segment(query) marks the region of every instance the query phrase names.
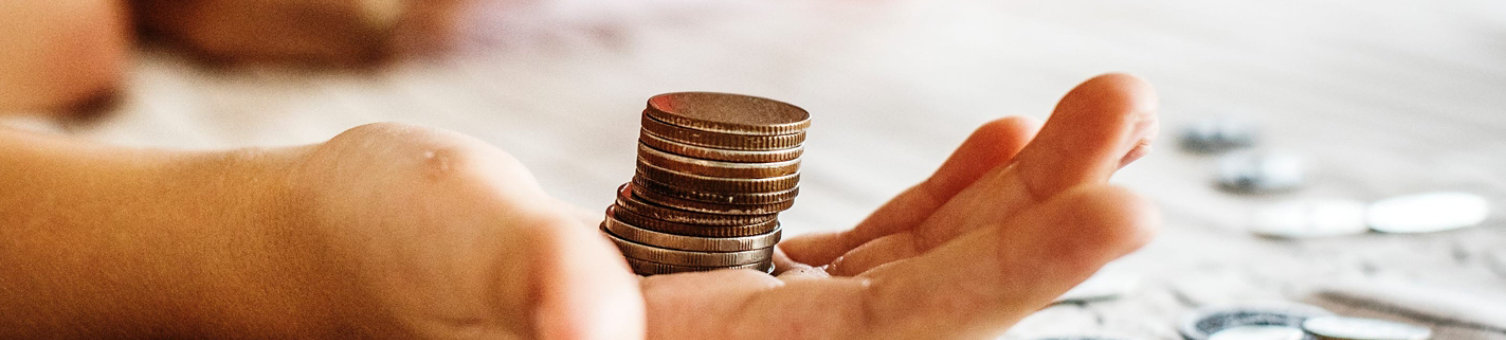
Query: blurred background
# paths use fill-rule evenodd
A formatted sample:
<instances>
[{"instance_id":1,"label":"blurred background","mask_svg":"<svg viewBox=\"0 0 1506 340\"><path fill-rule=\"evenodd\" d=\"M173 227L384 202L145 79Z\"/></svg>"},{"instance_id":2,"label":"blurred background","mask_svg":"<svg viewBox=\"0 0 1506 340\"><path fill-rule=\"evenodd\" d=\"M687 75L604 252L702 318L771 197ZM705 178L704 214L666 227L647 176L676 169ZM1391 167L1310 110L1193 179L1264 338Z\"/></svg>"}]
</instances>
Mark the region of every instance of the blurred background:
<instances>
[{"instance_id":1,"label":"blurred background","mask_svg":"<svg viewBox=\"0 0 1506 340\"><path fill-rule=\"evenodd\" d=\"M1146 338L1175 338L1178 317L1195 307L1252 300L1304 300L1314 289L1338 282L1401 282L1476 296L1506 295L1506 219L1497 212L1477 227L1415 235L1365 234L1302 240L1267 239L1248 232L1251 212L1264 205L1305 198L1337 198L1367 201L1426 191L1461 190L1486 197L1493 211L1503 211L1506 194L1506 2L1487 0L1429 1L1370 0L1270 1L996 1L956 0L707 2L672 0L603 4L571 0L501 4L489 10L453 14L475 16L454 52L353 67L322 67L274 62L209 62L188 48L151 39L131 49L113 102L84 117L40 108L0 117L7 125L62 133L107 143L152 147L211 149L317 143L365 122L398 121L458 131L505 149L531 168L547 192L592 210L609 206L615 188L632 177L639 114L648 96L688 90L744 93L788 101L812 112L800 199L783 217L787 234L848 228L885 200L923 178L978 124L1010 114L1046 118L1061 95L1087 77L1106 72L1131 72L1152 81L1161 95L1162 135L1154 153L1119 173L1114 181L1151 198L1164 210L1163 234L1144 250L1111 266L1139 283L1116 299L1062 304L1044 310L1009 333L1010 339L1090 331ZM1185 126L1212 118L1235 118L1259 132L1254 148L1299 156L1306 170L1304 184L1292 190L1262 194L1234 193L1216 186L1218 156L1180 151L1177 141ZM1506 324L1469 335L1481 338L1506 337Z\"/></svg>"}]
</instances>

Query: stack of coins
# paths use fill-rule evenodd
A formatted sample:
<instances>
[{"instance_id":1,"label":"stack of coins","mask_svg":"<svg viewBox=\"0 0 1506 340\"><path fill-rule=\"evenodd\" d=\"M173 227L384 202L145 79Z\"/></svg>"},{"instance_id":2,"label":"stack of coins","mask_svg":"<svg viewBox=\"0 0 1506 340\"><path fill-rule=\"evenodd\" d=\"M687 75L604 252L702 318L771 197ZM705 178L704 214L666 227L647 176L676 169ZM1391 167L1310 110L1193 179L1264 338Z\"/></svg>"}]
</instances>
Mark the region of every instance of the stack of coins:
<instances>
[{"instance_id":1,"label":"stack of coins","mask_svg":"<svg viewBox=\"0 0 1506 340\"><path fill-rule=\"evenodd\" d=\"M652 97L642 115L636 172L631 182L619 187L615 204L609 207L600 229L619 247L636 274L647 275L732 268L746 268L772 272L771 254L781 235L777 214L790 208L798 191L800 155L810 115L799 107L769 99L725 93L688 92L663 94Z\"/></svg>"}]
</instances>

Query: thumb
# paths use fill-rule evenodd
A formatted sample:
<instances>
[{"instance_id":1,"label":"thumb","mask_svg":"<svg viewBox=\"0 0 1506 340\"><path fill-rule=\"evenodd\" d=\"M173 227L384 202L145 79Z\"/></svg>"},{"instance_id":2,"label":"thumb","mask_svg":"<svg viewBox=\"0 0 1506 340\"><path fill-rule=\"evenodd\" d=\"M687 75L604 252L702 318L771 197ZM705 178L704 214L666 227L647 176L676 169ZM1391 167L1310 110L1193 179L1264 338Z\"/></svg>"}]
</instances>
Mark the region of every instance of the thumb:
<instances>
[{"instance_id":1,"label":"thumb","mask_svg":"<svg viewBox=\"0 0 1506 340\"><path fill-rule=\"evenodd\" d=\"M618 251L592 228L581 224L572 214L559 214L553 223L542 223L533 231L534 253L530 254L534 265L530 274L535 278L533 292L538 306L534 313L535 334L542 339L642 339L644 332L644 303L640 292L638 278L632 274Z\"/></svg>"}]
</instances>

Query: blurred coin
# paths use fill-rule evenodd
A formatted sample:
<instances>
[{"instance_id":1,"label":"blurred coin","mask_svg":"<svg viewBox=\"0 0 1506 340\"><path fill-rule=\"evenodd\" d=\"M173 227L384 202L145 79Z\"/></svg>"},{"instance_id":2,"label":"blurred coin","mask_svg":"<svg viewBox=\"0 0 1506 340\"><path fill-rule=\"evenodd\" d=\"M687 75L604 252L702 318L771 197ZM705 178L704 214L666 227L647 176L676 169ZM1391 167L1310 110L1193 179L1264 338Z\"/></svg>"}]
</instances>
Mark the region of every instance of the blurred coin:
<instances>
[{"instance_id":1,"label":"blurred coin","mask_svg":"<svg viewBox=\"0 0 1506 340\"><path fill-rule=\"evenodd\" d=\"M774 247L746 251L726 252L699 252L668 249L651 246L631 241L609 232L603 232L611 240L626 257L650 261L663 264L684 266L703 267L713 267L732 266L757 263L771 259Z\"/></svg>"},{"instance_id":2,"label":"blurred coin","mask_svg":"<svg viewBox=\"0 0 1506 340\"><path fill-rule=\"evenodd\" d=\"M776 227L772 232L757 235L740 237L703 237L679 235L660 232L638 227L614 218L609 218L604 222L603 227L606 231L623 238L647 245L669 249L691 251L724 252L741 251L761 249L772 247L780 240L781 230Z\"/></svg>"},{"instance_id":3,"label":"blurred coin","mask_svg":"<svg viewBox=\"0 0 1506 340\"><path fill-rule=\"evenodd\" d=\"M1396 197L1374 202L1368 209L1366 219L1371 229L1381 232L1392 233L1416 233L1435 232L1473 226L1483 222L1489 215L1488 202L1482 196L1461 192L1434 192Z\"/></svg>"},{"instance_id":4,"label":"blurred coin","mask_svg":"<svg viewBox=\"0 0 1506 340\"><path fill-rule=\"evenodd\" d=\"M720 178L703 176L684 173L645 163L638 163L636 175L658 183L665 183L671 186L687 189L706 192L733 193L760 193L788 191L797 187L800 178L798 173L783 176L753 179Z\"/></svg>"},{"instance_id":5,"label":"blurred coin","mask_svg":"<svg viewBox=\"0 0 1506 340\"><path fill-rule=\"evenodd\" d=\"M719 149L696 146L678 142L647 133L640 133L640 142L656 149L679 155L701 159L730 162L744 162L753 163L790 161L798 159L803 153L803 146L797 146L783 149L765 150L735 150Z\"/></svg>"},{"instance_id":6,"label":"blurred coin","mask_svg":"<svg viewBox=\"0 0 1506 340\"><path fill-rule=\"evenodd\" d=\"M684 266L665 264L628 257L626 260L635 273L646 276L650 275L708 271L722 269L751 269L773 274L774 267L771 261L765 261L757 263L731 266L713 267Z\"/></svg>"},{"instance_id":7,"label":"blurred coin","mask_svg":"<svg viewBox=\"0 0 1506 340\"><path fill-rule=\"evenodd\" d=\"M748 150L771 150L786 149L800 146L803 142L806 135L804 131L778 135L749 135L731 134L680 127L660 121L646 114L641 117L641 127L643 131L666 139L692 145L717 149Z\"/></svg>"},{"instance_id":8,"label":"blurred coin","mask_svg":"<svg viewBox=\"0 0 1506 340\"><path fill-rule=\"evenodd\" d=\"M752 225L771 221L777 218L777 214L761 215L723 215L693 212L665 207L646 202L632 193L631 184L623 184L619 189L617 201L617 206L631 212L651 218L671 222L688 224L722 226Z\"/></svg>"},{"instance_id":9,"label":"blurred coin","mask_svg":"<svg viewBox=\"0 0 1506 340\"><path fill-rule=\"evenodd\" d=\"M1366 233L1369 229L1365 223L1366 207L1364 202L1342 199L1304 199L1278 203L1258 210L1253 214L1251 222L1251 231L1261 236L1292 239L1301 239Z\"/></svg>"},{"instance_id":10,"label":"blurred coin","mask_svg":"<svg viewBox=\"0 0 1506 340\"><path fill-rule=\"evenodd\" d=\"M1374 319L1328 316L1311 318L1303 322L1302 326L1306 331L1315 335L1320 339L1327 340L1423 340L1430 338L1432 334L1431 330L1425 327L1396 322Z\"/></svg>"},{"instance_id":11,"label":"blurred coin","mask_svg":"<svg viewBox=\"0 0 1506 340\"><path fill-rule=\"evenodd\" d=\"M809 113L799 107L775 100L745 95L707 92L681 92L661 94L650 98L644 114L660 121L682 127L723 133L753 135L773 135L795 133L803 130L810 125Z\"/></svg>"},{"instance_id":12,"label":"blurred coin","mask_svg":"<svg viewBox=\"0 0 1506 340\"><path fill-rule=\"evenodd\" d=\"M693 175L721 178L756 179L785 176L794 174L798 172L800 163L798 159L789 161L758 163L747 163L727 162L697 159L673 154L656 149L640 143L638 153L638 162L650 164L662 168Z\"/></svg>"},{"instance_id":13,"label":"blurred coin","mask_svg":"<svg viewBox=\"0 0 1506 340\"><path fill-rule=\"evenodd\" d=\"M666 184L661 184L639 176L633 176L632 185L636 188L642 188L646 190L683 199L711 203L750 205L779 203L792 200L798 195L799 191L798 187L786 191L763 193L723 193L699 191L674 187Z\"/></svg>"},{"instance_id":14,"label":"blurred coin","mask_svg":"<svg viewBox=\"0 0 1506 340\"><path fill-rule=\"evenodd\" d=\"M1300 328L1302 322L1311 317L1332 315L1333 314L1321 308L1309 305L1285 302L1266 302L1237 305L1205 307L1189 313L1182 318L1179 332L1188 340L1209 340L1211 335L1227 329L1245 326L1280 326L1292 328Z\"/></svg>"},{"instance_id":15,"label":"blurred coin","mask_svg":"<svg viewBox=\"0 0 1506 340\"><path fill-rule=\"evenodd\" d=\"M772 219L762 222L744 225L700 225L670 222L641 215L625 209L618 210L619 205L612 205L607 210L607 218L614 218L641 228L664 233L703 237L741 237L767 234L779 228L780 224L777 219Z\"/></svg>"},{"instance_id":16,"label":"blurred coin","mask_svg":"<svg viewBox=\"0 0 1506 340\"><path fill-rule=\"evenodd\" d=\"M1254 124L1233 118L1211 118L1195 122L1185 127L1182 131L1180 139L1181 147L1186 151L1202 153L1215 153L1252 146L1256 142L1258 130Z\"/></svg>"},{"instance_id":17,"label":"blurred coin","mask_svg":"<svg viewBox=\"0 0 1506 340\"><path fill-rule=\"evenodd\" d=\"M1088 335L1069 335L1053 336L1034 338L1034 340L1132 340L1136 338L1108 335L1104 335L1090 334Z\"/></svg>"},{"instance_id":18,"label":"blurred coin","mask_svg":"<svg viewBox=\"0 0 1506 340\"><path fill-rule=\"evenodd\" d=\"M675 197L650 190L645 190L635 187L632 194L642 199L661 206L695 212L724 215L763 215L776 214L792 207L794 200L768 204L740 205L700 202Z\"/></svg>"},{"instance_id":19,"label":"blurred coin","mask_svg":"<svg viewBox=\"0 0 1506 340\"><path fill-rule=\"evenodd\" d=\"M1240 326L1226 329L1216 332L1207 339L1212 340L1301 340L1308 336L1299 328L1283 326Z\"/></svg>"},{"instance_id":20,"label":"blurred coin","mask_svg":"<svg viewBox=\"0 0 1506 340\"><path fill-rule=\"evenodd\" d=\"M1251 152L1226 155L1219 159L1218 184L1226 190L1243 193L1262 193L1292 190L1304 183L1304 165L1300 158L1289 154L1261 152L1262 153Z\"/></svg>"}]
</instances>

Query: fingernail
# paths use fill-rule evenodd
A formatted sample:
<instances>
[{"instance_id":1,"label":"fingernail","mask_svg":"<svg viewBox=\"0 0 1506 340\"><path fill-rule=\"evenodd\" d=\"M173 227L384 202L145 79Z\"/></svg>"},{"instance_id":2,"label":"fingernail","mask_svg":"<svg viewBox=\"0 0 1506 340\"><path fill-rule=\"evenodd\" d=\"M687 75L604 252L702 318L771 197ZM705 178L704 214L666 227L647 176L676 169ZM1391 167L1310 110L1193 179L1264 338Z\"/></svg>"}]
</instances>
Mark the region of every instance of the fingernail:
<instances>
[{"instance_id":1,"label":"fingernail","mask_svg":"<svg viewBox=\"0 0 1506 340\"><path fill-rule=\"evenodd\" d=\"M1143 143L1139 143L1127 153L1125 155L1120 161L1118 166L1121 168L1141 158L1150 153L1152 147L1150 143L1147 141Z\"/></svg>"}]
</instances>

